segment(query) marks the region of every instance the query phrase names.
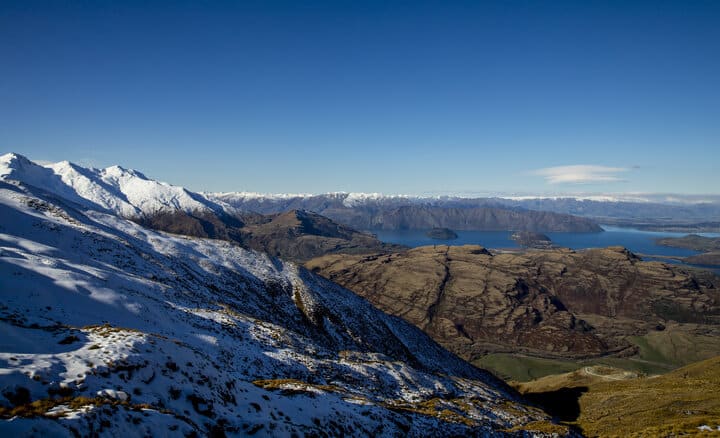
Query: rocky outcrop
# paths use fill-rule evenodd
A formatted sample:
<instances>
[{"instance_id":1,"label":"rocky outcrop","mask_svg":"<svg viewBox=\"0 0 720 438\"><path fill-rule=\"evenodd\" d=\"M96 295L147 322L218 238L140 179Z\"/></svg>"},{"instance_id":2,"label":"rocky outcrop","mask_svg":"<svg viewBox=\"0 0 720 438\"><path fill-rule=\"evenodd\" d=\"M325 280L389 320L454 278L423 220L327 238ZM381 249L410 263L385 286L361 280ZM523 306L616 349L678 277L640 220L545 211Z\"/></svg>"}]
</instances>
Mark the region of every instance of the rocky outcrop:
<instances>
[{"instance_id":1,"label":"rocky outcrop","mask_svg":"<svg viewBox=\"0 0 720 438\"><path fill-rule=\"evenodd\" d=\"M645 333L668 321L699 324L720 325L720 280L715 276L657 262L644 262L622 247L576 251L562 249L493 255L483 248L476 246L437 246L414 248L404 253L368 256L326 256L306 263L310 269L354 291L389 313L400 316L424 330L440 343L466 359L473 360L488 352L512 352L548 357L587 357L634 352L626 337Z\"/></svg>"}]
</instances>

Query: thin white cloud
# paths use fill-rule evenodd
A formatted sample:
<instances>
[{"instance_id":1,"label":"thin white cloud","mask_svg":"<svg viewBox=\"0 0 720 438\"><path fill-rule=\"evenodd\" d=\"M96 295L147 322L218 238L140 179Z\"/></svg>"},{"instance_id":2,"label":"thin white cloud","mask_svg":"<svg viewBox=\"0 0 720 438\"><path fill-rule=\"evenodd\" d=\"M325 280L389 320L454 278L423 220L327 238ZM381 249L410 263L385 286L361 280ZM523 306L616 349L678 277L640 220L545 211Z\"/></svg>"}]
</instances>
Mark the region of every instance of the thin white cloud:
<instances>
[{"instance_id":1,"label":"thin white cloud","mask_svg":"<svg viewBox=\"0 0 720 438\"><path fill-rule=\"evenodd\" d=\"M621 182L626 180L619 177L618 174L631 170L626 168L602 166L596 165L570 165L566 166L561 166L539 169L531 173L541 176L550 184L580 184L603 183Z\"/></svg>"}]
</instances>

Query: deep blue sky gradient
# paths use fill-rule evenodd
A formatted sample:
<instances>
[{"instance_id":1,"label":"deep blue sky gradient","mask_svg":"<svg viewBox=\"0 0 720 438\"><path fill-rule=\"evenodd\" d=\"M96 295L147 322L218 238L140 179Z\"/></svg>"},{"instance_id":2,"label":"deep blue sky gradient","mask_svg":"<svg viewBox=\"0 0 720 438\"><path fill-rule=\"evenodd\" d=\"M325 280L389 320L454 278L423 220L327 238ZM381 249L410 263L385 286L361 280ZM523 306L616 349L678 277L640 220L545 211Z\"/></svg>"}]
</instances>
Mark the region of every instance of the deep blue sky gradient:
<instances>
[{"instance_id":1,"label":"deep blue sky gradient","mask_svg":"<svg viewBox=\"0 0 720 438\"><path fill-rule=\"evenodd\" d=\"M38 160L69 160L100 167L116 164L136 168L151 177L198 190L282 192L377 191L388 193L485 192L647 192L720 193L720 1L585 1L413 2L303 1L217 2L1 1L0 6L0 152L16 151ZM579 164L629 168L620 182L583 185L548 184L532 171L541 168Z\"/></svg>"}]
</instances>

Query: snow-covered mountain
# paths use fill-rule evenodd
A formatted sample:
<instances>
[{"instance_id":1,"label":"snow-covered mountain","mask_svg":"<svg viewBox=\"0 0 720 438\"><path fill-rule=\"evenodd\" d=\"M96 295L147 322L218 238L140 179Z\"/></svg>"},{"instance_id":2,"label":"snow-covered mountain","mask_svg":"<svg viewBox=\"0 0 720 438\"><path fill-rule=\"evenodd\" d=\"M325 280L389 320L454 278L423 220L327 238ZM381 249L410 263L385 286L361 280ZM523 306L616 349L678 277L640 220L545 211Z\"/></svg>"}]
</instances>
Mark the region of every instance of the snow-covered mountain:
<instances>
[{"instance_id":1,"label":"snow-covered mountain","mask_svg":"<svg viewBox=\"0 0 720 438\"><path fill-rule=\"evenodd\" d=\"M576 217L584 217L610 224L631 225L649 220L657 226L678 223L720 222L720 196L686 196L651 194L596 195L551 195L543 196L517 195L474 197L470 195L436 196L386 195L378 193L276 194L264 194L249 192L199 193L148 178L140 172L116 166L100 169L87 168L68 162L39 165L18 154L0 155L0 180L14 181L41 188L47 192L76 203L86 208L110 212L127 218L142 219L169 213L181 213L224 218L237 217L240 211L273 214L295 210L313 211L340 223L360 230L393 229L411 226L423 228L438 226L460 229L497 229L539 231L589 231L600 228ZM521 221L513 220L519 216L525 216Z\"/></svg>"},{"instance_id":2,"label":"snow-covered mountain","mask_svg":"<svg viewBox=\"0 0 720 438\"><path fill-rule=\"evenodd\" d=\"M413 326L384 314L356 295L295 265L238 247L230 242L181 237L153 231L116 215L175 205L193 206L181 192L165 185L167 205L143 190L146 179L136 172L113 170L87 172L70 165L38 166L17 156L2 156L0 191L0 408L0 436L156 436L199 435L226 436L358 435L362 436L495 435L510 433L527 436L529 429L557 430L544 413L520 403L512 391L487 373L472 367L444 350Z\"/></svg>"},{"instance_id":3,"label":"snow-covered mountain","mask_svg":"<svg viewBox=\"0 0 720 438\"><path fill-rule=\"evenodd\" d=\"M18 154L9 153L0 157L0 180L18 181L41 189L67 200L77 203L87 208L110 212L129 218L151 215L161 212L175 211L192 212L198 211L231 212L235 210L225 204L209 200L203 196L180 187L152 180L137 171L114 166L103 169L85 168L66 161L44 165L39 165Z\"/></svg>"},{"instance_id":4,"label":"snow-covered mountain","mask_svg":"<svg viewBox=\"0 0 720 438\"><path fill-rule=\"evenodd\" d=\"M423 197L408 195L386 195L381 193L341 192L336 192L320 194L312 194L300 193L296 194L284 193L274 194L268 193L246 192L222 192L218 193L202 193L210 199L222 200L232 204L240 204L256 202L261 203L275 204L287 202L296 202L301 201L310 202L314 199L324 199L333 202L339 202L346 207L353 207L376 203L381 203L385 204L395 202L399 202L403 204L414 203L425 203L432 202L444 198L436 197Z\"/></svg>"}]
</instances>

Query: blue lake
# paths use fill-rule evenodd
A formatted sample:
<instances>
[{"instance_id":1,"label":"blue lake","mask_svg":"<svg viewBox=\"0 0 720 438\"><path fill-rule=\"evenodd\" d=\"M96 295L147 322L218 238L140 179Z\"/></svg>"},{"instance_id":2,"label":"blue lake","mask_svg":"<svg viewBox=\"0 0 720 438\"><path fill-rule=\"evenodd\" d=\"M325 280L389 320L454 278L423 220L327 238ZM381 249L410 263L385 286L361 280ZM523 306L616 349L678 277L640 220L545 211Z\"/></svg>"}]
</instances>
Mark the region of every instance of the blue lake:
<instances>
[{"instance_id":1,"label":"blue lake","mask_svg":"<svg viewBox=\"0 0 720 438\"><path fill-rule=\"evenodd\" d=\"M603 225L605 232L593 233L544 233L557 245L574 249L581 249L612 246L622 246L628 248L631 252L647 255L670 256L683 257L697 254L697 251L662 246L655 244L655 239L667 237L682 237L688 233L660 232L654 232L608 226ZM425 235L427 230L400 230L396 231L374 230L373 232L383 242L400 244L412 247L441 244L455 245L476 244L489 248L500 249L520 248L518 244L510 238L512 232L504 231L456 231L458 238L451 240L443 240L431 239ZM720 233L697 233L709 237L718 237Z\"/></svg>"}]
</instances>

